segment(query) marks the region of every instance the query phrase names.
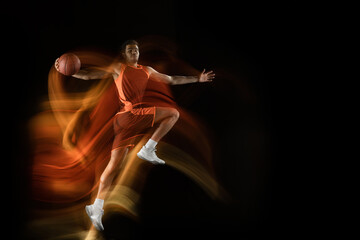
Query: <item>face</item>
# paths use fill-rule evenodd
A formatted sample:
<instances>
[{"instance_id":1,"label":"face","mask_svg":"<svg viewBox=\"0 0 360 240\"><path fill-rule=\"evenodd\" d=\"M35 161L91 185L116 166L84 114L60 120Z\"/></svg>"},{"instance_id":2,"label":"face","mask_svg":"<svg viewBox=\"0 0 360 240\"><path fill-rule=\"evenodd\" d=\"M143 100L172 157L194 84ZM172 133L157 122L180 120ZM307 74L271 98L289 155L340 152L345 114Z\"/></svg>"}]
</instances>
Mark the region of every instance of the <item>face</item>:
<instances>
[{"instance_id":1,"label":"face","mask_svg":"<svg viewBox=\"0 0 360 240\"><path fill-rule=\"evenodd\" d=\"M126 62L131 63L137 63L137 62L139 58L139 49L137 45L126 45L126 48L124 54L123 52L124 59L125 57Z\"/></svg>"}]
</instances>

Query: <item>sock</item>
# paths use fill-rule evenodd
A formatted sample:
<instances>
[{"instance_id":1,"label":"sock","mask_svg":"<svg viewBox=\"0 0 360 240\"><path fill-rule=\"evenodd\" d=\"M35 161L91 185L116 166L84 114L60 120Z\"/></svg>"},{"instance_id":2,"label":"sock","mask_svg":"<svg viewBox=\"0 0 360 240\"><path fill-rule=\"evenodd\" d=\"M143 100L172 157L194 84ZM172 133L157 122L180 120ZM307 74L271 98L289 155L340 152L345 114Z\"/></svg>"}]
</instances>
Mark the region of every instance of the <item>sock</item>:
<instances>
[{"instance_id":1,"label":"sock","mask_svg":"<svg viewBox=\"0 0 360 240\"><path fill-rule=\"evenodd\" d=\"M149 139L147 143L145 145L146 148L150 149L154 149L156 147L157 143L157 142L151 139Z\"/></svg>"},{"instance_id":2,"label":"sock","mask_svg":"<svg viewBox=\"0 0 360 240\"><path fill-rule=\"evenodd\" d=\"M101 199L96 198L93 205L94 205L94 207L101 209L103 208L104 201L105 200Z\"/></svg>"}]
</instances>

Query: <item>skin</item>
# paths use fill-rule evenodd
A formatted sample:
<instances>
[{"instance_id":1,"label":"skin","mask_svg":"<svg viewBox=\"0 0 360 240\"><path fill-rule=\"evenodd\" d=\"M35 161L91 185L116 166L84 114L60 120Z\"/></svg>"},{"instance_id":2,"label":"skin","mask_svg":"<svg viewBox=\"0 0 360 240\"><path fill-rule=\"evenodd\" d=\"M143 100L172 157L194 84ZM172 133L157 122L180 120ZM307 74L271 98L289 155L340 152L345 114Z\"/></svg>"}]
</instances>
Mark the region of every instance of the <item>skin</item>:
<instances>
[{"instance_id":1,"label":"skin","mask_svg":"<svg viewBox=\"0 0 360 240\"><path fill-rule=\"evenodd\" d=\"M110 161L100 177L100 183L98 191L97 198L105 199L107 193L117 172L118 172L122 162L128 152L127 148L123 149L112 150ZM210 82L216 77L213 71L205 72L205 68L199 76L171 76L158 72L150 66L143 66L149 74L149 78L156 81L163 82L167 84L173 85L193 83L197 82L201 83ZM159 142L171 129L177 121L179 117L179 113L175 108L163 107L156 107L155 122L160 124L155 130L151 137L152 140ZM107 72L104 71L80 69L73 77L85 80L100 79L106 74L111 73L115 81L119 76L122 63L118 62L109 67ZM139 49L137 45L126 45L126 49L122 54L127 65L135 67L138 67L138 62L140 54ZM59 72L58 65L59 67L58 59L55 60L55 67Z\"/></svg>"}]
</instances>

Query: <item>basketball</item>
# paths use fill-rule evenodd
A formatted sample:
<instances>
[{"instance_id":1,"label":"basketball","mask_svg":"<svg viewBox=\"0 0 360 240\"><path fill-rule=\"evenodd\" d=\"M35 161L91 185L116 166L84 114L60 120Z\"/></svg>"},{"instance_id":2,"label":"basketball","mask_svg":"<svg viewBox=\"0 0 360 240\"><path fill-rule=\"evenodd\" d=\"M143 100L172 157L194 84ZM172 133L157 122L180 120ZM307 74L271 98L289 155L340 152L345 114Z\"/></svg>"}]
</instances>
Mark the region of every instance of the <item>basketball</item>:
<instances>
[{"instance_id":1,"label":"basketball","mask_svg":"<svg viewBox=\"0 0 360 240\"><path fill-rule=\"evenodd\" d=\"M67 76L70 76L76 73L80 70L81 66L81 64L80 60L77 55L76 55L72 53L66 53L62 55L61 55L58 61L58 71L63 74Z\"/></svg>"}]
</instances>

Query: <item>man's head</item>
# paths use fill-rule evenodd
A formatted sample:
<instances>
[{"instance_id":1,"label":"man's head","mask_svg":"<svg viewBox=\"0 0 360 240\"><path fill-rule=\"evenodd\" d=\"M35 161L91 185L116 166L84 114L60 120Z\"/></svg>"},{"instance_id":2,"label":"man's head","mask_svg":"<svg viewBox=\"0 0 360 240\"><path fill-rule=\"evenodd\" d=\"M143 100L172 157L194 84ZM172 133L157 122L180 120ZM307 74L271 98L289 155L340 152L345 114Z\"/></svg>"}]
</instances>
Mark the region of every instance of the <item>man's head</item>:
<instances>
[{"instance_id":1,"label":"man's head","mask_svg":"<svg viewBox=\"0 0 360 240\"><path fill-rule=\"evenodd\" d=\"M121 52L123 57L127 63L132 64L137 63L140 54L139 53L139 45L137 41L133 40L128 40L124 42L121 47Z\"/></svg>"}]
</instances>

